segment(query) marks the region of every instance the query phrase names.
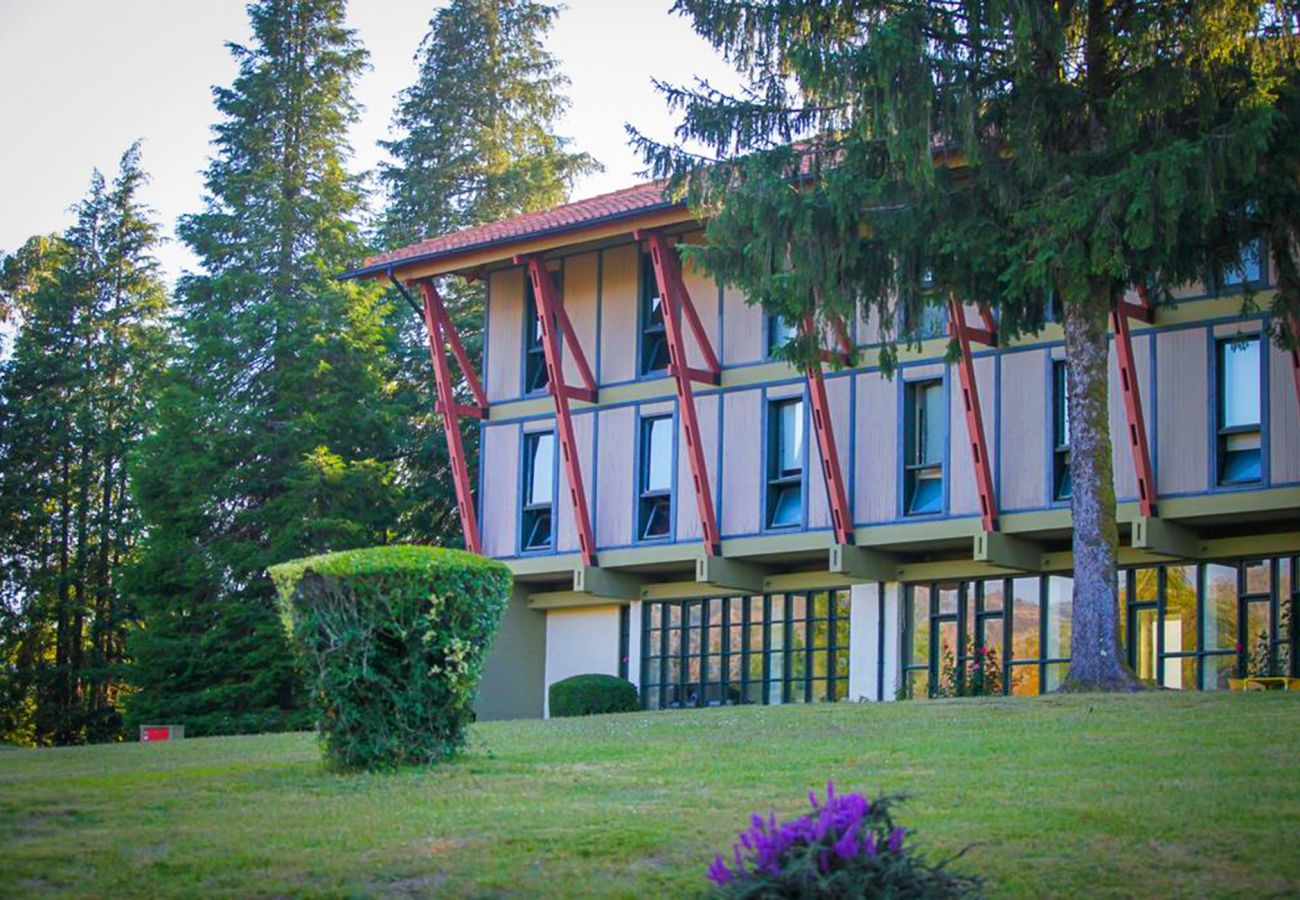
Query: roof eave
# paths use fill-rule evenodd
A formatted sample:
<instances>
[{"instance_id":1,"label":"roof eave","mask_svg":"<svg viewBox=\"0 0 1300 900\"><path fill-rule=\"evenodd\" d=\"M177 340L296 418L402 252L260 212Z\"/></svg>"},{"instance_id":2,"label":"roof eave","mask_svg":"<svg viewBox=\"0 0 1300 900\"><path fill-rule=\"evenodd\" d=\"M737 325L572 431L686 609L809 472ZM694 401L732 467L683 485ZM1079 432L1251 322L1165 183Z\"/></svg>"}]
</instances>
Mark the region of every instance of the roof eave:
<instances>
[{"instance_id":1,"label":"roof eave","mask_svg":"<svg viewBox=\"0 0 1300 900\"><path fill-rule=\"evenodd\" d=\"M495 249L502 250L501 258L505 259L512 255L504 249L548 238L602 228L624 221L631 221L675 209L685 209L685 202L663 201L650 206L611 214L579 222L494 239L388 261L378 262L347 271L337 276L339 280L393 276L400 269L425 265L439 260L472 255Z\"/></svg>"}]
</instances>

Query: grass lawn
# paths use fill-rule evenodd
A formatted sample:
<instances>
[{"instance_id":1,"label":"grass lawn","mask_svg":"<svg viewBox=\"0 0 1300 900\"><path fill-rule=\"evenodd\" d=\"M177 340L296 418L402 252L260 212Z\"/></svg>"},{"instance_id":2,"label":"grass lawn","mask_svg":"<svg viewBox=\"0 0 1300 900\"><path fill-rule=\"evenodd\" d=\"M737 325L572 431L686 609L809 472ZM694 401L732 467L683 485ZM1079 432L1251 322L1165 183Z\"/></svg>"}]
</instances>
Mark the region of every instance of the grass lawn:
<instances>
[{"instance_id":1,"label":"grass lawn","mask_svg":"<svg viewBox=\"0 0 1300 900\"><path fill-rule=\"evenodd\" d=\"M1300 892L1300 696L1277 694L1152 694L1133 696L965 700L922 703L729 708L475 726L469 753L435 770L344 776L323 772L312 736L296 734L0 753L0 893L366 895L681 895L699 892L714 847L728 847L752 810L794 813L831 776L845 789L910 793L903 819L936 856L973 845L961 867L987 876L992 895L1293 895Z\"/></svg>"}]
</instances>

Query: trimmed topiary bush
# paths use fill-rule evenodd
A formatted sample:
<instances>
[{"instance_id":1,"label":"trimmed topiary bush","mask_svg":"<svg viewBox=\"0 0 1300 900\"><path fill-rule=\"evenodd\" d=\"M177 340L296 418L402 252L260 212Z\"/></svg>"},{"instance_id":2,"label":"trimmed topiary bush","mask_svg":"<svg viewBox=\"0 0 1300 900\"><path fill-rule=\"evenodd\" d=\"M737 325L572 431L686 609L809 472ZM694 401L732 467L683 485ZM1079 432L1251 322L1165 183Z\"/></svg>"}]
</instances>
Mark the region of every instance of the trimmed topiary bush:
<instances>
[{"instance_id":1,"label":"trimmed topiary bush","mask_svg":"<svg viewBox=\"0 0 1300 900\"><path fill-rule=\"evenodd\" d=\"M569 677L553 684L549 687L549 712L552 717L570 717L640 710L637 688L627 680L607 674L585 674Z\"/></svg>"},{"instance_id":2,"label":"trimmed topiary bush","mask_svg":"<svg viewBox=\"0 0 1300 900\"><path fill-rule=\"evenodd\" d=\"M342 552L293 561L270 569L279 592L286 625L307 661L318 719L317 724L328 763L340 769L376 769L408 764L429 764L447 758L462 747L484 660L510 596L511 574L504 565L467 552L440 548L398 545Z\"/></svg>"}]
</instances>

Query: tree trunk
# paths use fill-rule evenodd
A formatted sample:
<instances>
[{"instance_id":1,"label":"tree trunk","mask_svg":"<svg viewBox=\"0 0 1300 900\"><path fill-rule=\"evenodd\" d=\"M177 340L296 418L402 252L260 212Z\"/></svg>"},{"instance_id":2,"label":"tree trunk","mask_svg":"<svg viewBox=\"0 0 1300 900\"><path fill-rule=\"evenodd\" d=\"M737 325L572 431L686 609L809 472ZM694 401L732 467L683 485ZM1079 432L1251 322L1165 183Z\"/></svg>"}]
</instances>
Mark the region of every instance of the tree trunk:
<instances>
[{"instance_id":1,"label":"tree trunk","mask_svg":"<svg viewBox=\"0 0 1300 900\"><path fill-rule=\"evenodd\" d=\"M1107 282L1090 280L1089 295L1085 302L1065 302L1064 323L1068 379L1073 532L1072 537L1074 572L1070 645L1071 660L1064 690L1132 690L1140 686L1121 655L1118 636L1117 559L1118 534L1108 414L1108 316L1113 290Z\"/></svg>"}]
</instances>

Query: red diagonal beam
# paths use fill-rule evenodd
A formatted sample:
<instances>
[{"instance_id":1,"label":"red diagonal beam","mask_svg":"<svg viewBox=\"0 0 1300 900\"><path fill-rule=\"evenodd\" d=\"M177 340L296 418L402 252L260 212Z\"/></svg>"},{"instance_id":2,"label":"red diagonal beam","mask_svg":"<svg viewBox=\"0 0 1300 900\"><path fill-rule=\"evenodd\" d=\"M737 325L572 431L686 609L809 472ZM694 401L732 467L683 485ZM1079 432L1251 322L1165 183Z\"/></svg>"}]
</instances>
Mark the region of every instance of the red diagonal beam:
<instances>
[{"instance_id":1,"label":"red diagonal beam","mask_svg":"<svg viewBox=\"0 0 1300 900\"><path fill-rule=\"evenodd\" d=\"M634 231L634 239L646 240L650 247L653 259L657 251L666 267L664 272L667 282L660 280L660 263L655 261L657 282L661 296L665 296L666 284L674 287L681 306L681 310L693 334L704 361L706 370L713 376L720 376L721 366L684 283L679 256L671 247L661 233L653 231Z\"/></svg>"},{"instance_id":2,"label":"red diagonal beam","mask_svg":"<svg viewBox=\"0 0 1300 900\"><path fill-rule=\"evenodd\" d=\"M814 363L807 374L813 430L816 438L832 520L832 527L836 542L840 544L853 544L852 520L837 449L828 399L820 364ZM813 319L810 315L804 322L805 333L810 332L815 328Z\"/></svg>"},{"instance_id":3,"label":"red diagonal beam","mask_svg":"<svg viewBox=\"0 0 1300 900\"><path fill-rule=\"evenodd\" d=\"M663 306L663 316L670 357L669 371L674 379L684 440L686 445L706 555L716 556L721 554L721 538L717 523L692 388L692 370L688 363L682 325L683 312L694 308L682 279L677 255L658 232L648 232L643 235L648 243ZM709 373L714 375L720 370L702 328L694 333L710 366Z\"/></svg>"},{"instance_id":4,"label":"red diagonal beam","mask_svg":"<svg viewBox=\"0 0 1300 900\"><path fill-rule=\"evenodd\" d=\"M1128 424L1127 434L1136 474L1140 507L1143 516L1152 517L1156 515L1156 489L1144 419L1128 321L1129 316L1125 304L1120 303L1111 311L1111 320L1116 336L1116 349L1121 391Z\"/></svg>"},{"instance_id":5,"label":"red diagonal beam","mask_svg":"<svg viewBox=\"0 0 1300 900\"><path fill-rule=\"evenodd\" d=\"M571 390L565 382L556 329L558 321L586 382L591 378L571 326L566 327L567 319L550 274L540 257L531 256L526 259L527 269L534 293L545 361L548 373L548 389L555 401L557 426L562 462L565 468L582 557L585 565L596 566L595 545L569 405ZM588 389L594 393L594 382L588 382Z\"/></svg>"},{"instance_id":6,"label":"red diagonal beam","mask_svg":"<svg viewBox=\"0 0 1300 900\"><path fill-rule=\"evenodd\" d=\"M432 292L433 311L442 332L459 364L476 403L482 410L486 410L489 405L485 391L441 298L435 288Z\"/></svg>"},{"instance_id":7,"label":"red diagonal beam","mask_svg":"<svg viewBox=\"0 0 1300 900\"><path fill-rule=\"evenodd\" d=\"M459 423L459 407L454 398L451 372L445 353L445 341L456 334L432 282L425 281L420 284L423 301L423 310L438 397L438 408L441 413L459 513L467 549L475 553L481 553L481 544L476 514L471 490L465 449ZM461 361L468 380L473 374L466 357ZM453 349L460 344L458 338L453 338ZM444 321L448 331L444 335Z\"/></svg>"},{"instance_id":8,"label":"red diagonal beam","mask_svg":"<svg viewBox=\"0 0 1300 900\"><path fill-rule=\"evenodd\" d=\"M967 425L968 441L975 472L983 525L985 531L996 531L998 527L998 509L987 448L973 360L971 352L971 337L962 306L950 296L948 306L951 330L958 343L960 353L957 363L963 406Z\"/></svg>"}]
</instances>

